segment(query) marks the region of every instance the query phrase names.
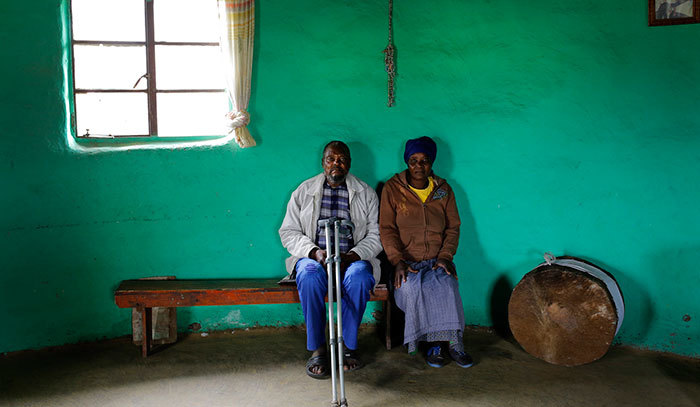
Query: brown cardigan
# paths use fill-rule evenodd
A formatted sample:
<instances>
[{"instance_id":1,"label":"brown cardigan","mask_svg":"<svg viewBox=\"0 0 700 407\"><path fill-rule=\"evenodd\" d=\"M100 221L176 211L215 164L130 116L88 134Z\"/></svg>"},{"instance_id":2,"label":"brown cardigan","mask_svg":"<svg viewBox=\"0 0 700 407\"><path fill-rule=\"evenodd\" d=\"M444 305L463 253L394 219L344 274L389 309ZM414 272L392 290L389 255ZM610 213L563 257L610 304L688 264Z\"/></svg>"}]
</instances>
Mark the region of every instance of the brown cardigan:
<instances>
[{"instance_id":1,"label":"brown cardigan","mask_svg":"<svg viewBox=\"0 0 700 407\"><path fill-rule=\"evenodd\" d=\"M424 204L420 199L408 186L405 170L389 179L383 188L380 207L380 235L382 244L390 262L394 265L403 260L412 262L440 258L452 261L458 245L460 220L453 191L444 179L432 175L436 185Z\"/></svg>"}]
</instances>

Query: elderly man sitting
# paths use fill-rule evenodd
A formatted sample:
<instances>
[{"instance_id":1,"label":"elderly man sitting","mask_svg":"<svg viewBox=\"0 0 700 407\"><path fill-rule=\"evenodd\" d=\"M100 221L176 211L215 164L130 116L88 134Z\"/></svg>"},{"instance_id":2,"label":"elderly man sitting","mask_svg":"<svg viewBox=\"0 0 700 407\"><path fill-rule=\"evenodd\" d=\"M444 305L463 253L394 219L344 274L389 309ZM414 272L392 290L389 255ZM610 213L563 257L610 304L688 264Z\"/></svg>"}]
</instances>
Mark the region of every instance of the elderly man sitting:
<instances>
[{"instance_id":1,"label":"elderly man sitting","mask_svg":"<svg viewBox=\"0 0 700 407\"><path fill-rule=\"evenodd\" d=\"M323 378L329 375L325 336L326 314L325 299L328 283L325 268L326 251L325 242L325 230L320 227L317 221L334 217L352 221L355 226L353 235L340 240L342 283L342 309L343 335L346 348L344 355L345 371L361 368L361 362L355 351L357 347L357 333L371 290L380 276L379 261L375 258L382 249L378 229L378 199L375 191L368 185L349 173L351 161L349 148L342 141L332 141L325 146L321 161L323 173L305 181L293 192L279 233L283 245L291 255L286 262L288 272L295 277L307 329L307 350L314 352L306 365L306 373L312 378Z\"/></svg>"}]
</instances>

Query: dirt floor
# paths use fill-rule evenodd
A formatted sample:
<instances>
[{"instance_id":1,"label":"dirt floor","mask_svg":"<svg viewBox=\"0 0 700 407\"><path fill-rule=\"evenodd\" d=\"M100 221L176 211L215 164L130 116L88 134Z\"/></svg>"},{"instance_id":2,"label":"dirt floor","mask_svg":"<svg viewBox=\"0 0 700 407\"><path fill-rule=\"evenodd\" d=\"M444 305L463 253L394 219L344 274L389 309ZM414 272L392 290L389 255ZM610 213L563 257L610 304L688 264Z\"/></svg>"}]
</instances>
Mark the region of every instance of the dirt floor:
<instances>
[{"instance_id":1,"label":"dirt floor","mask_svg":"<svg viewBox=\"0 0 700 407\"><path fill-rule=\"evenodd\" d=\"M257 329L214 332L205 337L198 334L187 335L175 344L143 360L139 351L127 338L34 351L18 352L0 357L0 406L307 406L330 406L331 380L314 380L304 374L304 365L309 353L305 351L305 331L300 328L262 328ZM550 365L527 354L518 345L484 330L468 330L465 335L467 349L474 357L477 365L464 370L452 363L441 369L429 368L421 355L409 356L400 345L388 352L377 337L375 327L362 329L360 354L366 364L365 368L345 375L349 406L539 406L664 406L700 406L700 360L616 346L600 360L588 365L572 368Z\"/></svg>"}]
</instances>

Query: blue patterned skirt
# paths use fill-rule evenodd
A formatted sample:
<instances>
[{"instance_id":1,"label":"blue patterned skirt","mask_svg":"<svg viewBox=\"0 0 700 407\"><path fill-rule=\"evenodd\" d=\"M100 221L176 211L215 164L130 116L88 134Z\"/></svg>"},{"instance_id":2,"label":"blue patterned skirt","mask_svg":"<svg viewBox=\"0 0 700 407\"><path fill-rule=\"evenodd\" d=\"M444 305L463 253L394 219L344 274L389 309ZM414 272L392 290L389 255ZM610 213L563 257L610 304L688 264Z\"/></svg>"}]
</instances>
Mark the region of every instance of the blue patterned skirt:
<instances>
[{"instance_id":1,"label":"blue patterned skirt","mask_svg":"<svg viewBox=\"0 0 700 407\"><path fill-rule=\"evenodd\" d=\"M448 275L443 268L432 269L437 259L432 259L408 264L419 273L407 272L407 281L402 283L401 287L395 290L394 294L397 306L405 313L404 343L408 346L409 353L415 353L419 342L449 341L451 346L463 350L462 340L464 325L464 312L457 280L452 276Z\"/></svg>"}]
</instances>

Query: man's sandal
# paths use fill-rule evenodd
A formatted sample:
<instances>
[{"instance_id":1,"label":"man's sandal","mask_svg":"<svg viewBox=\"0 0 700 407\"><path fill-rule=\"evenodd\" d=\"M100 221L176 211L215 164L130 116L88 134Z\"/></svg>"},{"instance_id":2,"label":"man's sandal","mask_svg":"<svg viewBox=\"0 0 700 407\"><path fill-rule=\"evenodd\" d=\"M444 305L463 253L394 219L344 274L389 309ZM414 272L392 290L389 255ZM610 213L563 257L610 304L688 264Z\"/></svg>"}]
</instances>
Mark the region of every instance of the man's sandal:
<instances>
[{"instance_id":1,"label":"man's sandal","mask_svg":"<svg viewBox=\"0 0 700 407\"><path fill-rule=\"evenodd\" d=\"M329 369L327 355L325 354L315 356L311 356L306 363L306 374L311 377L317 379L326 379L329 375ZM323 368L322 373L313 373L312 369L319 366Z\"/></svg>"},{"instance_id":2,"label":"man's sandal","mask_svg":"<svg viewBox=\"0 0 700 407\"><path fill-rule=\"evenodd\" d=\"M357 370L363 367L363 365L360 359L357 355L356 351L348 349L345 349L343 357L344 363L344 367L348 366L347 372ZM350 367L351 361L354 367Z\"/></svg>"}]
</instances>

